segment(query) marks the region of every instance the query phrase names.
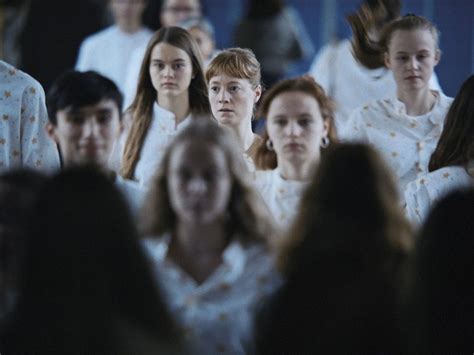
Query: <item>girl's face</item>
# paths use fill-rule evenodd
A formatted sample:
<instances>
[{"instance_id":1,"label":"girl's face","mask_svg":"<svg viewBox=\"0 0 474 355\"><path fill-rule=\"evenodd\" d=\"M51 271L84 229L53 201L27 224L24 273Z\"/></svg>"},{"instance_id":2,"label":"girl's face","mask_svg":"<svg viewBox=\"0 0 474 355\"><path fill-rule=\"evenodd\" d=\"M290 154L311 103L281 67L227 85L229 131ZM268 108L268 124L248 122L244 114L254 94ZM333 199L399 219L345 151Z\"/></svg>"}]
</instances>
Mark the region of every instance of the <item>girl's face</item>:
<instances>
[{"instance_id":1,"label":"girl's face","mask_svg":"<svg viewBox=\"0 0 474 355\"><path fill-rule=\"evenodd\" d=\"M192 141L178 144L171 154L167 176L169 196L172 208L181 222L195 224L206 224L214 222L222 218L226 211L229 201L232 185L232 179L224 152L216 145L201 141Z\"/></svg>"},{"instance_id":2,"label":"girl's face","mask_svg":"<svg viewBox=\"0 0 474 355\"><path fill-rule=\"evenodd\" d=\"M246 121L250 121L252 118L254 105L259 99L261 95L261 88L259 84L255 89L247 79L236 78L223 74L212 77L209 83L209 98L213 115L220 124L227 126L237 126Z\"/></svg>"},{"instance_id":3,"label":"girl's face","mask_svg":"<svg viewBox=\"0 0 474 355\"><path fill-rule=\"evenodd\" d=\"M299 91L289 91L277 95L272 101L269 107L266 126L268 135L273 144L273 148L276 154L279 164L282 160L295 162L318 161L320 154L320 147L321 139L328 135L328 128L322 116L319 105L316 99L309 94Z\"/></svg>"},{"instance_id":4,"label":"girl's face","mask_svg":"<svg viewBox=\"0 0 474 355\"><path fill-rule=\"evenodd\" d=\"M429 81L432 75L434 68L438 63L440 58L440 52L438 49L434 38L430 31L425 29L420 29L416 30L397 30L393 33L389 44L388 53L385 54L385 63L388 68L391 69L399 91L406 92L418 91L418 90L429 87Z\"/></svg>"},{"instance_id":5,"label":"girl's face","mask_svg":"<svg viewBox=\"0 0 474 355\"><path fill-rule=\"evenodd\" d=\"M152 84L159 96L179 96L185 94L187 95L190 83L193 77L193 67L191 59L185 51L168 43L161 42L155 45L151 52L149 72Z\"/></svg>"}]
</instances>

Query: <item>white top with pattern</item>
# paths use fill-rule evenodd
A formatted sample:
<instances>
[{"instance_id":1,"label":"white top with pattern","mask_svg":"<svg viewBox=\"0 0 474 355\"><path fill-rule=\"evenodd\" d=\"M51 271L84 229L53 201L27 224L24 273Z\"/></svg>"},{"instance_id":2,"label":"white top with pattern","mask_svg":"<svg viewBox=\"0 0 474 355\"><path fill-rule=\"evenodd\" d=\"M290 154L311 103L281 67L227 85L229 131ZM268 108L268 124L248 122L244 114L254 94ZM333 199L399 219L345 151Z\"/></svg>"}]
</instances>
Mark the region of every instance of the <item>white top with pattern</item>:
<instances>
[{"instance_id":1,"label":"white top with pattern","mask_svg":"<svg viewBox=\"0 0 474 355\"><path fill-rule=\"evenodd\" d=\"M325 45L319 52L312 63L309 73L324 88L326 92L336 103L335 120L337 131L343 130L352 111L368 102L386 97L387 96L396 96L396 84L391 71L386 68L372 69L366 68L355 59L352 53L352 49L350 39L345 39L337 43ZM430 82L430 87L435 90L441 91L437 78L434 72Z\"/></svg>"},{"instance_id":2,"label":"white top with pattern","mask_svg":"<svg viewBox=\"0 0 474 355\"><path fill-rule=\"evenodd\" d=\"M107 28L86 38L81 45L76 65L76 69L80 71L94 70L114 81L121 91L124 92L127 69L133 52L137 48L147 44L153 33L149 29L143 28L132 34L124 32L117 26L115 25Z\"/></svg>"},{"instance_id":3,"label":"white top with pattern","mask_svg":"<svg viewBox=\"0 0 474 355\"><path fill-rule=\"evenodd\" d=\"M444 125L444 120L453 99L437 92L437 98L434 108L428 113L421 116L409 116L406 112L405 105L395 97L389 97L385 99L373 101L362 107L352 112L345 130L340 134L345 140L366 142L373 146L382 156L397 178L400 192L404 191L407 184L428 171L428 163L432 153L435 149Z\"/></svg>"},{"instance_id":4,"label":"white top with pattern","mask_svg":"<svg viewBox=\"0 0 474 355\"><path fill-rule=\"evenodd\" d=\"M27 74L0 60L0 173L16 167L25 167L42 171L47 173L56 171L60 166L59 155L56 146L46 134L45 127L48 121L44 90L38 82Z\"/></svg>"},{"instance_id":5,"label":"white top with pattern","mask_svg":"<svg viewBox=\"0 0 474 355\"><path fill-rule=\"evenodd\" d=\"M281 279L275 271L273 260L262 247L257 245L246 248L236 241L232 242L225 250L223 254L223 263L203 283L199 284L172 261L166 258L168 250L169 234L163 238L157 239L147 239L144 245L146 250L152 258L156 275L164 293L166 302L172 314L182 328L187 339L191 345L192 353L199 354L244 354L252 336L253 322L255 307L259 301L280 285Z\"/></svg>"},{"instance_id":6,"label":"white top with pattern","mask_svg":"<svg viewBox=\"0 0 474 355\"><path fill-rule=\"evenodd\" d=\"M409 183L405 191L405 199L406 203L405 210L406 216L416 225L421 225L425 220L432 207L441 199L449 193L455 190L467 187L474 186L474 177L469 174L464 167L456 166L452 166L439 169L435 171L422 175L415 180Z\"/></svg>"},{"instance_id":7,"label":"white top with pattern","mask_svg":"<svg viewBox=\"0 0 474 355\"><path fill-rule=\"evenodd\" d=\"M259 191L273 216L278 227L284 230L290 227L296 215L298 214L300 201L305 189L309 186L309 182L305 182L290 180L286 180L282 178L277 169L272 170L259 170L255 172L255 184L258 191Z\"/></svg>"}]
</instances>

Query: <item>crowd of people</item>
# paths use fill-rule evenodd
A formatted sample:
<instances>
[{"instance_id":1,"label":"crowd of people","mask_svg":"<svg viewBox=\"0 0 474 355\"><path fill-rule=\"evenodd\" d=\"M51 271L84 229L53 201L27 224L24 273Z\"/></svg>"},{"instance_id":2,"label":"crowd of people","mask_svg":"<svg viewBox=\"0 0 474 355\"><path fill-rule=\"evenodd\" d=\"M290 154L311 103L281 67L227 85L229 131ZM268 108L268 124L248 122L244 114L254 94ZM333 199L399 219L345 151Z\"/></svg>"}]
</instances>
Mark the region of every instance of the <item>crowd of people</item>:
<instances>
[{"instance_id":1,"label":"crowd of people","mask_svg":"<svg viewBox=\"0 0 474 355\"><path fill-rule=\"evenodd\" d=\"M348 19L353 31L352 38L323 47L306 75L284 78L288 61L305 52L297 38L301 31L283 32L277 51L290 50L285 60L263 57L260 50L244 46L215 49L214 30L197 0L164 0L161 9L161 28L154 33L143 24L146 0L109 0L114 25L83 40L75 68L59 74L45 93L38 80L0 60L0 354L186 354L439 353L471 353L474 349L473 281L474 201L474 74L465 80L455 98L448 98L441 90L434 71L441 58L438 29L430 20L415 14L401 15L399 0L365 0ZM239 36L252 29L263 23L266 30L296 17L281 1L262 1L249 6L250 19L239 27ZM256 132L255 120L264 122Z\"/></svg>"}]
</instances>

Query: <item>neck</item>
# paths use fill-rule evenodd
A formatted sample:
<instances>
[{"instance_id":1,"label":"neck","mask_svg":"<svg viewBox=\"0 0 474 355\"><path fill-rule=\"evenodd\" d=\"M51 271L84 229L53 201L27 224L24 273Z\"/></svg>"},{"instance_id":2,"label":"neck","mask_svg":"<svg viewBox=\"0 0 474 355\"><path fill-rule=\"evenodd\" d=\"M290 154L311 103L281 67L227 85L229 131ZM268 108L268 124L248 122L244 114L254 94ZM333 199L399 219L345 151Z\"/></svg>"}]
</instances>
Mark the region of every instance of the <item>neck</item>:
<instances>
[{"instance_id":1,"label":"neck","mask_svg":"<svg viewBox=\"0 0 474 355\"><path fill-rule=\"evenodd\" d=\"M117 22L117 25L121 31L122 31L129 34L133 34L139 31L141 27L141 23L139 22L135 22L130 21L126 22Z\"/></svg>"},{"instance_id":2,"label":"neck","mask_svg":"<svg viewBox=\"0 0 474 355\"><path fill-rule=\"evenodd\" d=\"M242 120L240 125L230 126L225 126L227 127L234 132L244 152L245 152L249 149L252 144L254 140L255 136L252 130L251 124L251 120Z\"/></svg>"},{"instance_id":3,"label":"neck","mask_svg":"<svg viewBox=\"0 0 474 355\"><path fill-rule=\"evenodd\" d=\"M170 246L175 250L177 255L180 255L185 258L189 258L188 262L199 256L206 256L221 255L227 244L225 228L224 224L220 221L215 223L205 224L199 224L178 222L175 230L175 234Z\"/></svg>"},{"instance_id":4,"label":"neck","mask_svg":"<svg viewBox=\"0 0 474 355\"><path fill-rule=\"evenodd\" d=\"M189 96L187 91L182 94L178 96L158 95L157 100L159 105L163 108L171 112L175 115L176 124L178 124L184 120L188 116L190 111Z\"/></svg>"},{"instance_id":5,"label":"neck","mask_svg":"<svg viewBox=\"0 0 474 355\"><path fill-rule=\"evenodd\" d=\"M286 180L303 181L309 181L312 177L315 168L319 162L319 155L316 159L309 161L300 161L296 159L290 161L286 160L278 161L277 169L281 177Z\"/></svg>"},{"instance_id":6,"label":"neck","mask_svg":"<svg viewBox=\"0 0 474 355\"><path fill-rule=\"evenodd\" d=\"M427 113L431 111L436 101L436 97L434 93L428 88L413 92L404 92L398 91L397 94L399 100L405 104L406 112L409 116L419 116Z\"/></svg>"}]
</instances>

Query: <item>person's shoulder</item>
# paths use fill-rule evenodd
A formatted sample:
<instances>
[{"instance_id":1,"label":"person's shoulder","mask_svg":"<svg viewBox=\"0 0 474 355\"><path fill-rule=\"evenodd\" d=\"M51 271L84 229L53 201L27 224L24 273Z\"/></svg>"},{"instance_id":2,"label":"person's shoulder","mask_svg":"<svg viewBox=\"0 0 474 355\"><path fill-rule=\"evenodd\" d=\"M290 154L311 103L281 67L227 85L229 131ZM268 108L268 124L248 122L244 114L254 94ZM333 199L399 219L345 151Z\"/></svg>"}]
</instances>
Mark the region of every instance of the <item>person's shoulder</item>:
<instances>
[{"instance_id":1,"label":"person's shoulder","mask_svg":"<svg viewBox=\"0 0 474 355\"><path fill-rule=\"evenodd\" d=\"M116 26L110 26L106 28L94 33L91 35L85 38L82 44L83 47L94 47L101 44L103 41L107 41L108 40L115 35L118 31Z\"/></svg>"},{"instance_id":2,"label":"person's shoulder","mask_svg":"<svg viewBox=\"0 0 474 355\"><path fill-rule=\"evenodd\" d=\"M273 181L274 170L258 170L256 171L255 172L255 183L257 187L261 187L269 185L271 185Z\"/></svg>"},{"instance_id":3,"label":"person's shoulder","mask_svg":"<svg viewBox=\"0 0 474 355\"><path fill-rule=\"evenodd\" d=\"M34 94L34 93L38 92L44 93L43 87L41 85L37 80L30 75L24 72L5 62L0 61L0 86L14 86L18 89L22 89L29 88L30 92Z\"/></svg>"}]
</instances>

